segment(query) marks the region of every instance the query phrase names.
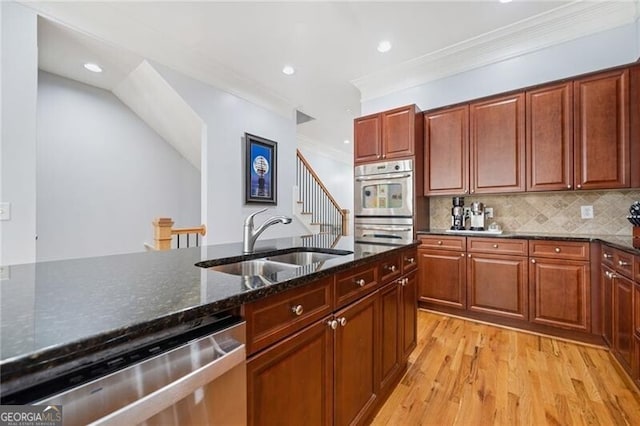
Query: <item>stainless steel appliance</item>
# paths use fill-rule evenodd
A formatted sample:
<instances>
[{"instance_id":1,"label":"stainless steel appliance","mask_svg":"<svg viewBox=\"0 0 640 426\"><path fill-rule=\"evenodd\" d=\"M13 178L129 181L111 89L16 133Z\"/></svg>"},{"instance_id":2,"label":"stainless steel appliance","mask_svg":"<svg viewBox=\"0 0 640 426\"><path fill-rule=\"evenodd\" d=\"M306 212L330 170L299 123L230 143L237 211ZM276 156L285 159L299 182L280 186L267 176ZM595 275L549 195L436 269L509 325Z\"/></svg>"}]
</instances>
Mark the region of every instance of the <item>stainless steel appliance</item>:
<instances>
[{"instance_id":1,"label":"stainless steel appliance","mask_svg":"<svg viewBox=\"0 0 640 426\"><path fill-rule=\"evenodd\" d=\"M144 356L148 351L162 352L143 361L133 363L117 371L66 391L34 403L49 405L63 405L63 421L65 425L131 425L143 423L147 425L217 425L221 424L238 425L246 424L246 376L245 321L236 322L234 325L194 339L163 353L162 343L153 347L119 356L106 362L105 366L93 366L99 371L101 367L108 368L109 363L125 363Z\"/></svg>"},{"instance_id":2,"label":"stainless steel appliance","mask_svg":"<svg viewBox=\"0 0 640 426\"><path fill-rule=\"evenodd\" d=\"M414 203L413 160L404 160L373 163L355 167L354 208L354 233L356 241L364 242L385 239L389 241L412 240L414 235Z\"/></svg>"},{"instance_id":3,"label":"stainless steel appliance","mask_svg":"<svg viewBox=\"0 0 640 426\"><path fill-rule=\"evenodd\" d=\"M367 164L355 167L354 171L355 183L354 192L355 198L354 203L355 217L412 217L414 212L413 175L413 160L405 160L384 162Z\"/></svg>"},{"instance_id":4,"label":"stainless steel appliance","mask_svg":"<svg viewBox=\"0 0 640 426\"><path fill-rule=\"evenodd\" d=\"M466 217L464 209L464 197L453 197L452 201L453 205L451 212L451 230L464 230L466 225L465 222Z\"/></svg>"},{"instance_id":5,"label":"stainless steel appliance","mask_svg":"<svg viewBox=\"0 0 640 426\"><path fill-rule=\"evenodd\" d=\"M470 210L470 221L471 223L470 230L475 231L484 231L485 215L484 204L480 202L472 202Z\"/></svg>"}]
</instances>

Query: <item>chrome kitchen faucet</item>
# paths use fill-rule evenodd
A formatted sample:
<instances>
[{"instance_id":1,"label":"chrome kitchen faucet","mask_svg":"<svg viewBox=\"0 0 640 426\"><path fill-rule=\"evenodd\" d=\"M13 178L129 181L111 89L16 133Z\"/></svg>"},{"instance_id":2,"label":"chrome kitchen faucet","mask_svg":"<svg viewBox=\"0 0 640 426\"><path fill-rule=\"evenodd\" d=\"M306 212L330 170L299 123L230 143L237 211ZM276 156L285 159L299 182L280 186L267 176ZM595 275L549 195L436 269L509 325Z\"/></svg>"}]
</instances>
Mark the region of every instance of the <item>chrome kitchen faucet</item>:
<instances>
[{"instance_id":1,"label":"chrome kitchen faucet","mask_svg":"<svg viewBox=\"0 0 640 426\"><path fill-rule=\"evenodd\" d=\"M267 210L267 207L251 214L245 219L243 229L243 254L252 254L254 251L254 246L256 241L260 234L266 230L270 226L278 223L287 224L292 223L292 218L284 216L274 216L268 219L254 231L254 224L253 220L255 216Z\"/></svg>"}]
</instances>

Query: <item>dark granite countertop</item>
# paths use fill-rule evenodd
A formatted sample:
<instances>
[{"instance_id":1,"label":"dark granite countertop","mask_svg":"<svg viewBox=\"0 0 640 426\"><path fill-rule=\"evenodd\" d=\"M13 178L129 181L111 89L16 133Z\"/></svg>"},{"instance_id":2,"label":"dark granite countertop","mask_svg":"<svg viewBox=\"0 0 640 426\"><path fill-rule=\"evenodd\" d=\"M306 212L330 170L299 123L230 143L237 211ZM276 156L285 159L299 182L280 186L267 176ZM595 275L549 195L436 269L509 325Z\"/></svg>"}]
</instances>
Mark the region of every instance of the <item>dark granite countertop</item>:
<instances>
[{"instance_id":1,"label":"dark granite countertop","mask_svg":"<svg viewBox=\"0 0 640 426\"><path fill-rule=\"evenodd\" d=\"M351 237L341 237L334 249L352 252L315 265L281 272L267 280L244 282L241 277L197 267L195 263L202 262L207 266L248 258L265 257L274 251L289 250L296 247L310 247L308 243L298 237L258 241L255 255L243 256L241 243L237 243L166 251L128 254L9 266L9 278L0 282L0 370L3 395L33 382L49 378L86 364L103 353L116 351L150 336L183 326L207 316L316 280L330 274L371 261L391 251L417 245L417 240L402 245L368 244L355 243Z\"/></svg>"},{"instance_id":2,"label":"dark granite countertop","mask_svg":"<svg viewBox=\"0 0 640 426\"><path fill-rule=\"evenodd\" d=\"M531 233L516 233L504 232L501 234L494 234L470 231L468 232L458 232L452 233L442 229L438 230L425 230L417 231L417 235L436 235L481 237L500 238L532 239L545 240L583 241L594 242L602 242L619 249L636 255L640 255L640 249L633 247L633 236L609 235L590 235Z\"/></svg>"}]
</instances>

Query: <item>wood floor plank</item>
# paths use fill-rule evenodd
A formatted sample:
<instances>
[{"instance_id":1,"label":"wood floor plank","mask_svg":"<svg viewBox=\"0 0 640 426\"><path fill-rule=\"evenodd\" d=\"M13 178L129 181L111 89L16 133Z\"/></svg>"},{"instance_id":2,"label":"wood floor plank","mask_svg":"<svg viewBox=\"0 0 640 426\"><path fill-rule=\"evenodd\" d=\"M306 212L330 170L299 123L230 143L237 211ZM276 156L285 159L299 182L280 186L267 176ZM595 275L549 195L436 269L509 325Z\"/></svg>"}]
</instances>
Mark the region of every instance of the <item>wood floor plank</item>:
<instances>
[{"instance_id":1,"label":"wood floor plank","mask_svg":"<svg viewBox=\"0 0 640 426\"><path fill-rule=\"evenodd\" d=\"M473 322L426 311L418 311L418 344L408 360L410 364L406 374L372 422L374 426L445 425L507 425L511 426L526 425L640 425L640 393L628 381L605 349Z\"/></svg>"}]
</instances>

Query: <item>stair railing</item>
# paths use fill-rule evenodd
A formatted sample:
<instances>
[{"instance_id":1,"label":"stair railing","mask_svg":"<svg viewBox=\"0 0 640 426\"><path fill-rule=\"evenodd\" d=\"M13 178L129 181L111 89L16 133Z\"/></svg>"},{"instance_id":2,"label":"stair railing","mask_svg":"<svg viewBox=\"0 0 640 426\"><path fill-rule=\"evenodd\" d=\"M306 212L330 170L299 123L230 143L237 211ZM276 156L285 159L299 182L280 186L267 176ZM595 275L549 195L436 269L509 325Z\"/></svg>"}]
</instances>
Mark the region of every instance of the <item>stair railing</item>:
<instances>
[{"instance_id":1,"label":"stair railing","mask_svg":"<svg viewBox=\"0 0 640 426\"><path fill-rule=\"evenodd\" d=\"M186 235L186 247L190 247L190 235L195 235L194 247L199 246L199 235L203 236L206 235L206 226L202 225L195 227L173 228L174 221L170 218L157 217L152 223L154 228L154 246L155 250L168 250L172 248L173 235L176 235L176 248L180 248L180 235Z\"/></svg>"},{"instance_id":2,"label":"stair railing","mask_svg":"<svg viewBox=\"0 0 640 426\"><path fill-rule=\"evenodd\" d=\"M348 235L349 225L349 209L342 209L329 192L308 162L304 157L299 150L297 150L296 171L296 183L298 190L298 201L302 203L303 211L312 215L312 222L316 224L320 225L320 232L325 233L344 236Z\"/></svg>"}]
</instances>

